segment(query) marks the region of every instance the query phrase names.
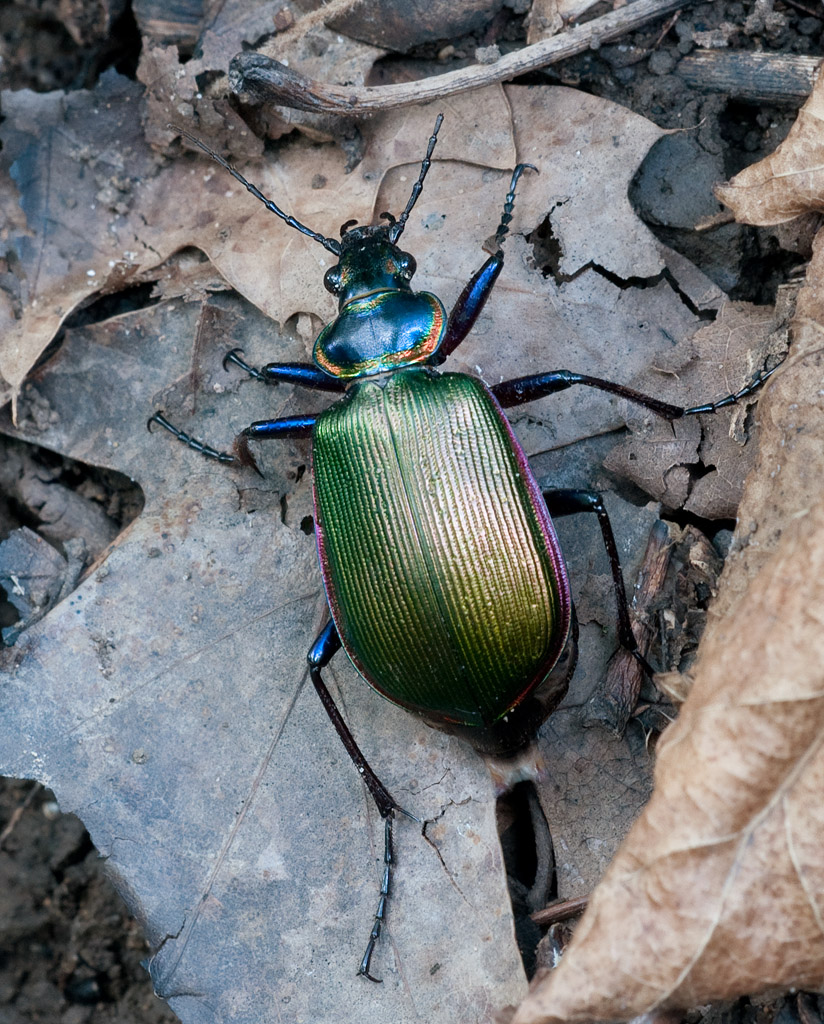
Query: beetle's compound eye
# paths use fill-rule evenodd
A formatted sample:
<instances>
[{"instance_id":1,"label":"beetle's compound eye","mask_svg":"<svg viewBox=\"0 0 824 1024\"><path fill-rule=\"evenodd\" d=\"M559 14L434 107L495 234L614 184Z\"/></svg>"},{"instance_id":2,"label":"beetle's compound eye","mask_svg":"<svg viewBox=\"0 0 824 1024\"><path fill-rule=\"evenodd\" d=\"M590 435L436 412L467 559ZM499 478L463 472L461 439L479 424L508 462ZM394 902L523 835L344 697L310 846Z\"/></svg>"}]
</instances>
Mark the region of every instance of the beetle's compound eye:
<instances>
[{"instance_id":1,"label":"beetle's compound eye","mask_svg":"<svg viewBox=\"0 0 824 1024\"><path fill-rule=\"evenodd\" d=\"M415 274L417 267L415 258L410 253L402 252L398 261L398 267L401 274L406 280L410 280Z\"/></svg>"},{"instance_id":2,"label":"beetle's compound eye","mask_svg":"<svg viewBox=\"0 0 824 1024\"><path fill-rule=\"evenodd\" d=\"M342 275L339 265L336 264L328 268L325 273L323 282L326 289L333 295L338 295L341 289L342 283Z\"/></svg>"}]
</instances>

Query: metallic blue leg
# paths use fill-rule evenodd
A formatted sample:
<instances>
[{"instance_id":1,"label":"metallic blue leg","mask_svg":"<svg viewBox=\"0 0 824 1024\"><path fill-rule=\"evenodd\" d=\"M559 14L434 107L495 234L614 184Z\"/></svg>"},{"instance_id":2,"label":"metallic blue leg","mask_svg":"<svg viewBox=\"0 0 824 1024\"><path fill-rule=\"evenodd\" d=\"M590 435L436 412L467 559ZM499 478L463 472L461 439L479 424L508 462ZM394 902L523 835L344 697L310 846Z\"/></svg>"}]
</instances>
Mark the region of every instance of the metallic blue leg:
<instances>
[{"instance_id":1,"label":"metallic blue leg","mask_svg":"<svg viewBox=\"0 0 824 1024\"><path fill-rule=\"evenodd\" d=\"M329 717L355 766L362 777L374 800L381 817L386 818L398 810L406 814L372 770L339 712L321 676L321 671L340 648L341 643L333 622L330 620L318 637L307 655L311 679Z\"/></svg>"},{"instance_id":2,"label":"metallic blue leg","mask_svg":"<svg viewBox=\"0 0 824 1024\"><path fill-rule=\"evenodd\" d=\"M440 347L430 361L431 365L441 365L467 336L482 310L503 267L503 254L500 253L489 258L473 276L463 290L449 316L447 329Z\"/></svg>"},{"instance_id":3,"label":"metallic blue leg","mask_svg":"<svg viewBox=\"0 0 824 1024\"><path fill-rule=\"evenodd\" d=\"M321 671L342 646L333 622L329 621L311 647L307 657L312 682L331 721L350 757L367 786L384 821L384 871L377 910L367 946L357 973L374 982L381 981L370 974L370 961L380 935L390 891L391 867L393 862L392 843L392 822L396 811L415 820L419 820L399 806L367 762L333 700L321 676Z\"/></svg>"},{"instance_id":4,"label":"metallic blue leg","mask_svg":"<svg viewBox=\"0 0 824 1024\"><path fill-rule=\"evenodd\" d=\"M148 420L147 427L150 431L153 423L158 424L191 449L209 458L226 463L238 462L242 465L251 467L261 474L248 447L248 440L253 439L282 439L310 437L317 416L285 417L268 421L259 421L244 429L235 440L234 453L218 450L180 430L168 421L159 411Z\"/></svg>"},{"instance_id":5,"label":"metallic blue leg","mask_svg":"<svg viewBox=\"0 0 824 1024\"><path fill-rule=\"evenodd\" d=\"M255 379L270 384L291 384L317 390L340 393L346 390L347 383L331 376L311 363L270 363L259 369L251 366L241 358L242 350L237 347L226 354L223 364L226 369L228 362L238 366Z\"/></svg>"},{"instance_id":6,"label":"metallic blue leg","mask_svg":"<svg viewBox=\"0 0 824 1024\"><path fill-rule=\"evenodd\" d=\"M618 612L618 636L620 644L633 656L647 674L651 677L654 671L640 652L632 629L621 567L611 523L601 495L594 491L568 489L545 491L543 495L551 517L558 517L581 512L593 512L597 515L605 547L609 558Z\"/></svg>"},{"instance_id":7,"label":"metallic blue leg","mask_svg":"<svg viewBox=\"0 0 824 1024\"><path fill-rule=\"evenodd\" d=\"M574 385L579 384L615 394L650 410L663 418L673 420L696 414L711 413L721 408L735 403L756 391L775 371L777 366L760 374L743 388L712 403L686 408L666 403L625 386L599 378L563 370L552 371L506 381L493 386L491 390L502 406L508 408L560 392Z\"/></svg>"},{"instance_id":8,"label":"metallic blue leg","mask_svg":"<svg viewBox=\"0 0 824 1024\"><path fill-rule=\"evenodd\" d=\"M317 416L298 416L296 417L284 417L273 420L258 421L245 428L236 438L234 447L237 453L237 459L241 464L253 468L260 476L263 476L249 448L248 440L292 439L311 438L313 429Z\"/></svg>"},{"instance_id":9,"label":"metallic blue leg","mask_svg":"<svg viewBox=\"0 0 824 1024\"><path fill-rule=\"evenodd\" d=\"M446 333L437 353L430 360L431 365L440 365L467 336L482 310L503 267L504 255L501 247L511 221L517 183L526 168L537 170L532 164L519 164L514 170L505 202L501 219L495 235L496 253L488 259L473 276L463 290L449 316Z\"/></svg>"},{"instance_id":10,"label":"metallic blue leg","mask_svg":"<svg viewBox=\"0 0 824 1024\"><path fill-rule=\"evenodd\" d=\"M242 431L241 435L245 438L259 440L296 438L310 438L317 416L308 415L306 416L284 417L273 420L256 421Z\"/></svg>"}]
</instances>

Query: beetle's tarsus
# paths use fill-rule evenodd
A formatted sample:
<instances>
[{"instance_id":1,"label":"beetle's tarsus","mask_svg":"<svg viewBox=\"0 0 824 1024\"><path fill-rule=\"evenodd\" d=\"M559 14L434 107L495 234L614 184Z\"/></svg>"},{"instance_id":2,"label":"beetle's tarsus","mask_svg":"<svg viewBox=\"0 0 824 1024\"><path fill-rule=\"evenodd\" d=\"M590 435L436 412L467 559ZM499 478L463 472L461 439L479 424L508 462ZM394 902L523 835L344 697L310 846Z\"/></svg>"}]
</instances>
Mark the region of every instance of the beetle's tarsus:
<instances>
[{"instance_id":1,"label":"beetle's tarsus","mask_svg":"<svg viewBox=\"0 0 824 1024\"><path fill-rule=\"evenodd\" d=\"M537 168L527 163L519 163L514 170L510 182L509 190L505 198L502 217L495 234L495 242L498 248L496 255L503 256L501 247L504 239L509 230L509 225L512 220L515 196L515 188L525 169L531 169L537 172Z\"/></svg>"},{"instance_id":2,"label":"beetle's tarsus","mask_svg":"<svg viewBox=\"0 0 824 1024\"><path fill-rule=\"evenodd\" d=\"M228 371L227 363L231 363L243 369L248 375L257 380L267 382L265 375L258 369L248 364L245 360L241 358L243 351L241 348L234 348L227 353L223 360L223 368Z\"/></svg>"},{"instance_id":3,"label":"beetle's tarsus","mask_svg":"<svg viewBox=\"0 0 824 1024\"><path fill-rule=\"evenodd\" d=\"M366 971L358 969L357 976L365 978L372 982L380 984L383 983L383 979L376 978L366 970Z\"/></svg>"},{"instance_id":4,"label":"beetle's tarsus","mask_svg":"<svg viewBox=\"0 0 824 1024\"><path fill-rule=\"evenodd\" d=\"M379 897L379 901L369 939L357 974L364 977L373 982L380 983L382 979L375 978L369 971L372 956L381 933L383 921L386 917L386 912L390 889L391 871L393 860L392 835L392 815L385 817L384 872Z\"/></svg>"},{"instance_id":5,"label":"beetle's tarsus","mask_svg":"<svg viewBox=\"0 0 824 1024\"><path fill-rule=\"evenodd\" d=\"M189 448L208 458L225 463L231 463L236 461L235 456L227 452L221 452L209 445L202 442L174 426L160 411L156 411L147 422L147 429L152 433L152 424L155 423L161 426Z\"/></svg>"},{"instance_id":6,"label":"beetle's tarsus","mask_svg":"<svg viewBox=\"0 0 824 1024\"><path fill-rule=\"evenodd\" d=\"M685 416L714 413L720 409L736 404L743 399L748 397L762 386L782 364L783 360L768 370L762 372L752 379L743 387L733 394L728 395L714 402L684 409L681 415Z\"/></svg>"}]
</instances>

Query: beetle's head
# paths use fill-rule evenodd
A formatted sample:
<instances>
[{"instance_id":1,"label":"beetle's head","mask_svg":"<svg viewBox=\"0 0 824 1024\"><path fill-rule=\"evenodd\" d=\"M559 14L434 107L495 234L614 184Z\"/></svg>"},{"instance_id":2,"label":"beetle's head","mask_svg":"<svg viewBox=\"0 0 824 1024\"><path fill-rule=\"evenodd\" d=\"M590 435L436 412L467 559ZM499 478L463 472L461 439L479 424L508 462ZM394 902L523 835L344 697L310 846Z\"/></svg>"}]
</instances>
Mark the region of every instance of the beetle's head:
<instances>
[{"instance_id":1,"label":"beetle's head","mask_svg":"<svg viewBox=\"0 0 824 1024\"><path fill-rule=\"evenodd\" d=\"M401 250L397 244L423 187L443 117L439 114L415 183L405 208L398 218L386 212L380 216L387 223L368 226L356 226L356 221L348 221L341 229L341 241L327 237L305 226L263 194L219 154L184 129L169 125L213 158L273 213L294 229L318 242L339 261L326 272L324 286L339 299L339 316L320 332L315 344L314 359L319 367L332 376L350 378L380 373L427 361L437 352L446 328L446 313L439 299L427 293L413 293L409 284L417 265L412 255Z\"/></svg>"},{"instance_id":2,"label":"beetle's head","mask_svg":"<svg viewBox=\"0 0 824 1024\"><path fill-rule=\"evenodd\" d=\"M413 292L409 283L417 267L414 258L394 244L398 229L392 215L385 215L389 224L353 227L349 221L341 230L341 249L338 262L326 272L325 287L339 298L339 316L324 328L316 339L313 355L315 363L328 374L342 378L353 378L377 374L428 361L437 351L446 329L446 313L439 299L425 292Z\"/></svg>"},{"instance_id":3,"label":"beetle's head","mask_svg":"<svg viewBox=\"0 0 824 1024\"><path fill-rule=\"evenodd\" d=\"M410 291L410 281L416 270L416 261L412 255L401 250L391 239L391 232L396 220L389 214L382 214L390 223L384 224L352 227L353 222L348 222L341 227L341 250L338 262L327 270L324 279L325 288L338 298L340 311L350 302L383 291Z\"/></svg>"}]
</instances>

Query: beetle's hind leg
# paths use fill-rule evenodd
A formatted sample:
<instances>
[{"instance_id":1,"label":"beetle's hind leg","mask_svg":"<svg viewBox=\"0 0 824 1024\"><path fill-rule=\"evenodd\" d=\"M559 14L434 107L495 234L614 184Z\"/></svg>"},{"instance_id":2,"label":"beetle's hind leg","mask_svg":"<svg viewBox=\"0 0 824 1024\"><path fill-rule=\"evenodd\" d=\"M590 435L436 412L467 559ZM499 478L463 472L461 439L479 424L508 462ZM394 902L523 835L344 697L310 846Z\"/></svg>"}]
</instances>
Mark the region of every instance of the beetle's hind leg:
<instances>
[{"instance_id":1,"label":"beetle's hind leg","mask_svg":"<svg viewBox=\"0 0 824 1024\"><path fill-rule=\"evenodd\" d=\"M613 394L646 408L662 418L674 420L693 415L711 413L735 403L755 393L768 380L781 364L760 373L735 393L729 394L713 402L691 407L676 406L623 385L600 378L564 370L556 370L505 381L492 386L490 390L503 408L509 408L558 393L575 385L582 385Z\"/></svg>"},{"instance_id":2,"label":"beetle's hind leg","mask_svg":"<svg viewBox=\"0 0 824 1024\"><path fill-rule=\"evenodd\" d=\"M655 673L640 651L631 627L631 623L621 567L611 523L601 495L595 491L568 489L547 491L543 494L550 516L557 518L565 515L583 512L591 512L597 515L605 547L609 558L616 600L618 617L618 636L620 644L633 656L645 672L651 677Z\"/></svg>"},{"instance_id":3,"label":"beetle's hind leg","mask_svg":"<svg viewBox=\"0 0 824 1024\"><path fill-rule=\"evenodd\" d=\"M364 954L358 969L357 974L377 983L381 983L382 979L375 978L370 972L371 959L382 930L382 925L386 915L386 907L390 891L391 869L393 861L392 828L393 817L390 813L384 820L384 872L379 895L379 900L373 924Z\"/></svg>"},{"instance_id":4,"label":"beetle's hind leg","mask_svg":"<svg viewBox=\"0 0 824 1024\"><path fill-rule=\"evenodd\" d=\"M321 672L342 645L334 624L331 620L324 628L311 648L307 657L311 679L327 713L351 759L368 788L384 821L384 870L378 905L368 943L357 973L375 982L380 981L370 973L370 961L380 935L390 891L391 869L393 862L392 837L392 823L395 813L401 813L415 821L420 821L398 804L374 772L362 753L333 700L321 676Z\"/></svg>"}]
</instances>

